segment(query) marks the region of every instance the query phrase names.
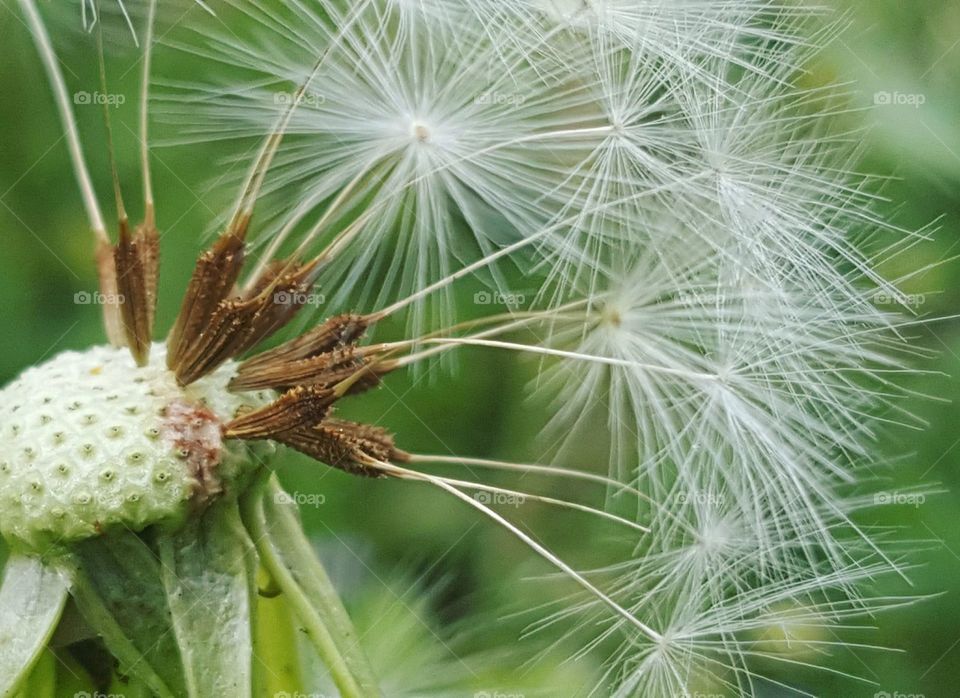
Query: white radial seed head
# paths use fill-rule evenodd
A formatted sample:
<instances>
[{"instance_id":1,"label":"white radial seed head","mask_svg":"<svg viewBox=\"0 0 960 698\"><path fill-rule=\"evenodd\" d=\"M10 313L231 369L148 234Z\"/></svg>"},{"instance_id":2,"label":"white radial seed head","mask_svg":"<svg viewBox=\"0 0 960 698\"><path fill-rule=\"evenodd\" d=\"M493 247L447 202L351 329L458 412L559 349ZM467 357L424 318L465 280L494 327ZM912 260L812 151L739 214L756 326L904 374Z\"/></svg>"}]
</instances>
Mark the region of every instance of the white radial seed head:
<instances>
[{"instance_id":1,"label":"white radial seed head","mask_svg":"<svg viewBox=\"0 0 960 698\"><path fill-rule=\"evenodd\" d=\"M221 425L242 410L261 406L270 398L266 393L233 395L225 388L234 371L232 364L183 389L165 366L165 347L154 345L149 365L138 369L126 350L99 346L83 352L65 352L45 364L27 370L0 393L0 431L5 447L0 459L0 534L9 541L37 548L90 538L120 526L137 532L153 524L177 526L216 497L232 494L267 452L253 450L242 443L223 441Z\"/></svg>"}]
</instances>

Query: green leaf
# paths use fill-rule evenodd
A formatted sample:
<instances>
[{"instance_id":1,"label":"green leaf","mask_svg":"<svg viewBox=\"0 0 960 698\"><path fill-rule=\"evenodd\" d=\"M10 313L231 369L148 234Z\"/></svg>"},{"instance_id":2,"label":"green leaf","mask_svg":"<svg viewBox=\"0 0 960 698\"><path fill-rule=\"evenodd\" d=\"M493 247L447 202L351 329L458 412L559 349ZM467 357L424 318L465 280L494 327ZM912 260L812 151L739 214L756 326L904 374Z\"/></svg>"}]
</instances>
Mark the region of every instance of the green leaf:
<instances>
[{"instance_id":1,"label":"green leaf","mask_svg":"<svg viewBox=\"0 0 960 698\"><path fill-rule=\"evenodd\" d=\"M166 593L161 577L160 565L153 551L137 535L129 532L84 542L75 546L69 573L72 580L71 593L81 613L89 625L102 637L109 650L119 661L123 672L138 678L156 694L165 698L187 695L182 663L176 640Z\"/></svg>"},{"instance_id":2,"label":"green leaf","mask_svg":"<svg viewBox=\"0 0 960 698\"><path fill-rule=\"evenodd\" d=\"M42 653L22 689L23 698L56 698L57 694L57 669L56 665L57 659L51 649Z\"/></svg>"},{"instance_id":3,"label":"green leaf","mask_svg":"<svg viewBox=\"0 0 960 698\"><path fill-rule=\"evenodd\" d=\"M199 697L228 695L240 698L253 696L253 617L255 613L257 559L255 549L243 525L235 502L225 502L208 511L203 518L174 535L161 537L158 542L163 568L162 574L173 619L173 625L183 659L189 695Z\"/></svg>"},{"instance_id":4,"label":"green leaf","mask_svg":"<svg viewBox=\"0 0 960 698\"><path fill-rule=\"evenodd\" d=\"M53 633L61 615L68 596L68 585L58 570L37 557L14 553L8 558L0 590L0 696L6 697L14 695L35 665Z\"/></svg>"}]
</instances>

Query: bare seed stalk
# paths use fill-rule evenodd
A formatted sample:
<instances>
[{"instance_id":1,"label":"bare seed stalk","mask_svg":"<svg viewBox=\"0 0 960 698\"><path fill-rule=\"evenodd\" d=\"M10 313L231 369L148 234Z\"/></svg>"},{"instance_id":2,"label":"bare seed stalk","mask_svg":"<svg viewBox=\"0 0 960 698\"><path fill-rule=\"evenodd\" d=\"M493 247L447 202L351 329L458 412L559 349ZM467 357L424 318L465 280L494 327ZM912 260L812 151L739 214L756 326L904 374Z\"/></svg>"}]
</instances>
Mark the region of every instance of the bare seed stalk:
<instances>
[{"instance_id":1,"label":"bare seed stalk","mask_svg":"<svg viewBox=\"0 0 960 698\"><path fill-rule=\"evenodd\" d=\"M61 68L42 19L37 10L33 0L19 0L21 8L28 22L30 30L50 81L68 145L74 169L90 224L97 242L109 242L104 222L85 160L79 138L78 130Z\"/></svg>"},{"instance_id":2,"label":"bare seed stalk","mask_svg":"<svg viewBox=\"0 0 960 698\"><path fill-rule=\"evenodd\" d=\"M101 292L108 298L115 298L118 294L111 245L94 187L86 164L75 118L60 63L51 43L49 35L33 0L18 0L49 79L69 150L73 167L95 243L95 259ZM110 343L117 347L125 344L118 310L115 304L105 303L102 307L104 326Z\"/></svg>"}]
</instances>

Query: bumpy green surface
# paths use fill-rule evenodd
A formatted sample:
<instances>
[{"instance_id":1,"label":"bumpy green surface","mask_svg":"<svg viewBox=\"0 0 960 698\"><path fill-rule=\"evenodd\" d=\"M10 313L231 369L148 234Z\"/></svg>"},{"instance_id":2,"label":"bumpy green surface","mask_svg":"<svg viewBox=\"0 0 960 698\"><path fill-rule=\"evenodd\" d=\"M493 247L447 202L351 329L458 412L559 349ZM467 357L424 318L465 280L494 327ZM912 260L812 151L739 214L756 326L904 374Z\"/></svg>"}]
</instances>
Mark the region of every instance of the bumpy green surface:
<instances>
[{"instance_id":1,"label":"bumpy green surface","mask_svg":"<svg viewBox=\"0 0 960 698\"><path fill-rule=\"evenodd\" d=\"M93 537L118 526L138 531L154 523L177 524L206 500L230 490L255 464L258 455L239 442L221 442L219 427L242 409L262 404L271 397L266 393L233 395L225 387L235 368L231 363L187 388L180 388L165 366L164 347L156 345L149 365L138 369L126 350L98 346L83 353L65 352L43 365L29 369L0 393L0 535L36 547ZM199 479L196 471L200 460L209 467Z\"/></svg>"}]
</instances>

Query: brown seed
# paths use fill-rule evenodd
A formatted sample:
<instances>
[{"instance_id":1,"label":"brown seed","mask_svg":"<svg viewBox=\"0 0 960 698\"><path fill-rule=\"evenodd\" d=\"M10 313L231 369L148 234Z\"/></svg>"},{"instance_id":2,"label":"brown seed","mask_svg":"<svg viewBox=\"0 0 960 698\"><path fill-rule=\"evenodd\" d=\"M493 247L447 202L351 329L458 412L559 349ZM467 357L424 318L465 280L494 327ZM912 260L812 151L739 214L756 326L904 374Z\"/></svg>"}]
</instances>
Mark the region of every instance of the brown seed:
<instances>
[{"instance_id":1,"label":"brown seed","mask_svg":"<svg viewBox=\"0 0 960 698\"><path fill-rule=\"evenodd\" d=\"M179 315L167 341L167 366L176 373L185 355L198 340L210 321L216 309L232 290L240 273L244 261L246 225L238 229L230 229L221 236L210 250L203 253L198 260L184 297Z\"/></svg>"},{"instance_id":2,"label":"brown seed","mask_svg":"<svg viewBox=\"0 0 960 698\"><path fill-rule=\"evenodd\" d=\"M278 435L276 440L324 463L352 474L368 477L384 477L385 473L369 463L370 459L385 461L405 461L409 456L396 448L392 435L382 428L336 419L328 419L315 427L297 430Z\"/></svg>"},{"instance_id":3,"label":"brown seed","mask_svg":"<svg viewBox=\"0 0 960 698\"><path fill-rule=\"evenodd\" d=\"M301 386L289 391L276 401L262 408L238 417L225 425L224 430L225 436L229 438L258 439L274 438L283 433L300 428L311 427L321 422L328 413L336 397L331 390Z\"/></svg>"},{"instance_id":4,"label":"brown seed","mask_svg":"<svg viewBox=\"0 0 960 698\"><path fill-rule=\"evenodd\" d=\"M121 226L119 241L113 252L116 271L116 280L120 303L120 314L126 341L138 365L145 365L149 357L155 313L159 256L159 237L157 229L151 225L141 225L132 238L126 226Z\"/></svg>"}]
</instances>

